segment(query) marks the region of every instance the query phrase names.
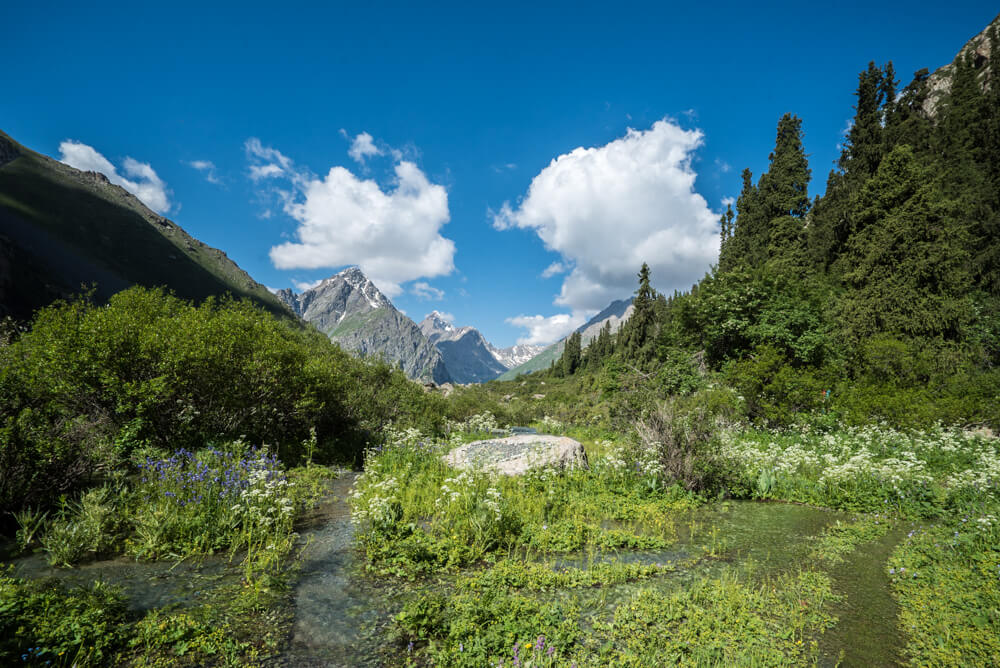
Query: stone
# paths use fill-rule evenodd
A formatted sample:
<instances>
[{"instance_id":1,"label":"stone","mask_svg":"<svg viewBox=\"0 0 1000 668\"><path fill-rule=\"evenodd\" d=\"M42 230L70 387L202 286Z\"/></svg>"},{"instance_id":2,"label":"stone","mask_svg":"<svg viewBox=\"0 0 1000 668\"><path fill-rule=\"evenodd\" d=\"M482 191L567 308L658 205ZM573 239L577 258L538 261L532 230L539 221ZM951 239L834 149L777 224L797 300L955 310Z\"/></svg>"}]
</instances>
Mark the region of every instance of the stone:
<instances>
[{"instance_id":1,"label":"stone","mask_svg":"<svg viewBox=\"0 0 1000 668\"><path fill-rule=\"evenodd\" d=\"M511 476L521 475L531 470L547 467L560 469L589 468L586 453L581 443L568 437L532 434L522 434L513 436L472 442L456 448L443 457L445 463L457 469L475 469Z\"/></svg>"}]
</instances>

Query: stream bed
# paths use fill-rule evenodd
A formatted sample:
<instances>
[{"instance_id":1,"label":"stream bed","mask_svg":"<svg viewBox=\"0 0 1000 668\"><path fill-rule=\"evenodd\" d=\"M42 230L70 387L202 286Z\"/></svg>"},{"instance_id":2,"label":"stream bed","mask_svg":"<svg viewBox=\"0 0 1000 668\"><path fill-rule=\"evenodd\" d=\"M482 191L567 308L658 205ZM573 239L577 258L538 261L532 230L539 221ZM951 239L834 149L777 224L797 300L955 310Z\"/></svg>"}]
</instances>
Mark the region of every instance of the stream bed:
<instances>
[{"instance_id":1,"label":"stream bed","mask_svg":"<svg viewBox=\"0 0 1000 668\"><path fill-rule=\"evenodd\" d=\"M393 619L409 593L418 588L449 586L446 578L432 585L373 578L365 574L360 554L355 549L347 500L356 474L347 474L332 482L326 500L307 518L300 532L303 542L303 560L294 591L294 619L285 651L271 663L277 666L379 666L398 662L399 653L387 643ZM589 552L541 559L554 568L587 566L597 561L681 564L676 572L641 582L569 592L550 592L539 597L575 596L582 605L584 629L594 620L609 618L615 607L643 588L668 592L702 578L716 577L729 569L753 579L817 567L809 561L815 538L830 523L851 518L847 514L795 504L730 501L701 508L676 518L677 541L667 550ZM890 594L883 565L904 531L898 528L876 542L861 545L841 563L824 569L833 579L834 591L843 598L833 609L839 623L819 638L823 666L894 666L902 643L895 604ZM15 562L15 574L24 577L58 577L66 581L85 583L98 579L122 586L134 611L193 602L200 593L239 578L239 570L224 556L188 563L139 563L123 559L97 562L66 571L49 568L38 554Z\"/></svg>"}]
</instances>

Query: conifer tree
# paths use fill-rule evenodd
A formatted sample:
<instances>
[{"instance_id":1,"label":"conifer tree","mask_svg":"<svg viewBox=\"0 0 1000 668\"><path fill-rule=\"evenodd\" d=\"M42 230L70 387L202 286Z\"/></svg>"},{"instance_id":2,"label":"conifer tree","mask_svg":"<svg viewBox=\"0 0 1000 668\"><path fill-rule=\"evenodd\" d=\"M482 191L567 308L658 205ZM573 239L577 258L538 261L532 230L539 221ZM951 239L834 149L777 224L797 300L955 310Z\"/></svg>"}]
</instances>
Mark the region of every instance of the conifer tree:
<instances>
[{"instance_id":1,"label":"conifer tree","mask_svg":"<svg viewBox=\"0 0 1000 668\"><path fill-rule=\"evenodd\" d=\"M883 118L882 106L887 87L884 81L886 75L871 61L867 69L859 74L859 85L856 93L857 99L856 112L845 142L844 150L838 164L852 187L857 187L875 173L883 154L882 130ZM890 84L889 88L894 90L894 84Z\"/></svg>"},{"instance_id":2,"label":"conifer tree","mask_svg":"<svg viewBox=\"0 0 1000 668\"><path fill-rule=\"evenodd\" d=\"M764 232L758 204L758 193L753 181L752 171L744 169L741 175L742 181L742 189L736 203L737 212L735 221L731 222L724 257L726 271L753 263L758 250L763 251L763 244L759 243L758 238ZM724 261L720 258L720 264Z\"/></svg>"},{"instance_id":3,"label":"conifer tree","mask_svg":"<svg viewBox=\"0 0 1000 668\"><path fill-rule=\"evenodd\" d=\"M798 273L805 265L804 219L809 209L808 184L811 174L802 143L801 119L787 113L779 120L775 148L770 155L769 171L762 176L758 185L758 197L763 219L767 221L765 256L771 268L784 273Z\"/></svg>"},{"instance_id":4,"label":"conifer tree","mask_svg":"<svg viewBox=\"0 0 1000 668\"><path fill-rule=\"evenodd\" d=\"M561 362L563 376L570 376L580 367L581 361L581 334L578 332L574 332L567 338Z\"/></svg>"},{"instance_id":5,"label":"conifer tree","mask_svg":"<svg viewBox=\"0 0 1000 668\"><path fill-rule=\"evenodd\" d=\"M732 268L735 264L735 258L732 257L732 250L730 246L734 232L734 221L735 215L732 209L731 205L727 205L727 209L720 219L720 249L718 266L721 271L726 271Z\"/></svg>"},{"instance_id":6,"label":"conifer tree","mask_svg":"<svg viewBox=\"0 0 1000 668\"><path fill-rule=\"evenodd\" d=\"M655 320L654 305L655 296L650 281L650 271L647 263L643 263L638 275L639 285L632 303L633 313L622 330L621 334L624 356L628 359L638 359L640 352L652 335Z\"/></svg>"},{"instance_id":7,"label":"conifer tree","mask_svg":"<svg viewBox=\"0 0 1000 668\"><path fill-rule=\"evenodd\" d=\"M967 232L948 208L925 168L920 165L911 148L904 145L895 148L885 159L876 174L858 193L852 205L856 212L856 230L850 237L841 260L845 281L850 290L841 298L837 314L841 325L855 343L877 334L958 339L973 312L968 298L970 282L966 249Z\"/></svg>"}]
</instances>

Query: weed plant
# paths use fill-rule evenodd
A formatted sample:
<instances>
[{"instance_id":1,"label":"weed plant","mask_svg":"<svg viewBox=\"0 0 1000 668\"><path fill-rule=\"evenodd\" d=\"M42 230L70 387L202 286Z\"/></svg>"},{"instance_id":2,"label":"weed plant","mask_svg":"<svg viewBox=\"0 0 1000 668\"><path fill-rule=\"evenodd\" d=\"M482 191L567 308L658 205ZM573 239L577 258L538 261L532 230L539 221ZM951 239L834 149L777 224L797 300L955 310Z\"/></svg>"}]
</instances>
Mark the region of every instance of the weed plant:
<instances>
[{"instance_id":1,"label":"weed plant","mask_svg":"<svg viewBox=\"0 0 1000 668\"><path fill-rule=\"evenodd\" d=\"M520 477L506 477L467 470L457 471L446 467L440 456L463 439L462 433L453 433L449 442L426 438L412 430L408 433L397 433L386 446L368 451L364 473L357 479L351 500L358 539L365 553L369 569L380 573L413 576L443 570L447 571L515 552L557 553L578 551L589 546L596 549L665 548L677 538L671 515L698 503L693 496L676 486L668 486L661 471L654 465L632 458L635 449L618 448L612 463L597 463L592 470L555 471L542 468Z\"/></svg>"}]
</instances>

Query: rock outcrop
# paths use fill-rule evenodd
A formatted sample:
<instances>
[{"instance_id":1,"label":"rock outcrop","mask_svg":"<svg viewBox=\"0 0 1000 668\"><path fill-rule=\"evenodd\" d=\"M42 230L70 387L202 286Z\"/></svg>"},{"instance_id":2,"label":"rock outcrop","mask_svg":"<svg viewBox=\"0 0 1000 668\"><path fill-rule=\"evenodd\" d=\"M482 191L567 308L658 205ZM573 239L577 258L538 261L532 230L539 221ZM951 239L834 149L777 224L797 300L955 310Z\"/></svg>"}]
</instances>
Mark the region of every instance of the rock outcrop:
<instances>
[{"instance_id":1,"label":"rock outcrop","mask_svg":"<svg viewBox=\"0 0 1000 668\"><path fill-rule=\"evenodd\" d=\"M589 468L586 453L581 443L568 437L531 434L522 434L509 437L472 442L454 449L442 458L445 463L455 468L480 470L512 476L521 475L535 469L549 467L560 469Z\"/></svg>"},{"instance_id":2,"label":"rock outcrop","mask_svg":"<svg viewBox=\"0 0 1000 668\"><path fill-rule=\"evenodd\" d=\"M934 117L941 99L950 92L952 79L956 61L967 56L971 56L973 65L981 82L985 85L990 73L996 66L996 56L998 45L991 43L990 32L995 29L1000 33L1000 15L998 15L986 28L967 42L958 53L952 62L937 69L927 78L928 96L924 103L924 110L929 116Z\"/></svg>"}]
</instances>

